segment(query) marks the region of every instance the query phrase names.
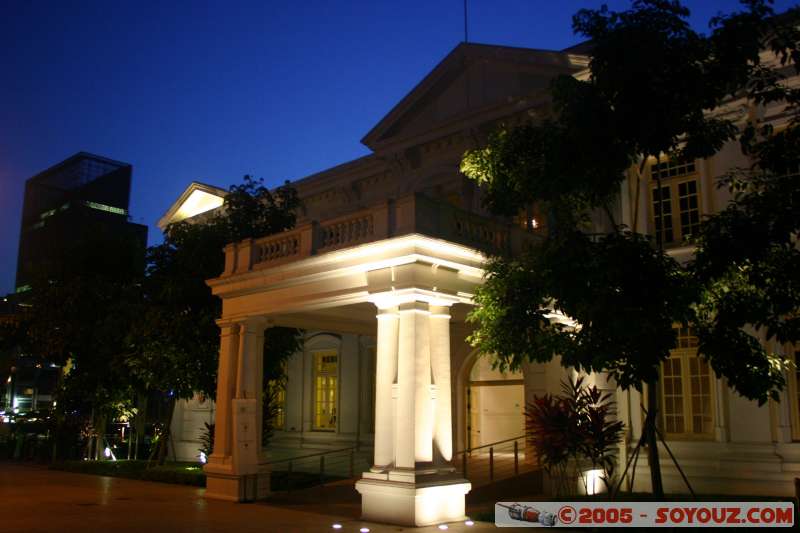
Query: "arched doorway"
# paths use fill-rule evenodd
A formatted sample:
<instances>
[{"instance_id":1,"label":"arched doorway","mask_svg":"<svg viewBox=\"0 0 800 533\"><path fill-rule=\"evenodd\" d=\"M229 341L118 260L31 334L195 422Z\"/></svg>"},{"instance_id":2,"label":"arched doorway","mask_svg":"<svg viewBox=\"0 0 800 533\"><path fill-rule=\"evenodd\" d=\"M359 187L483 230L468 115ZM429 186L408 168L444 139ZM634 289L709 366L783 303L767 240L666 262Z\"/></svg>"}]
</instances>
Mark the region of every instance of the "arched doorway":
<instances>
[{"instance_id":1,"label":"arched doorway","mask_svg":"<svg viewBox=\"0 0 800 533\"><path fill-rule=\"evenodd\" d=\"M521 372L501 372L492 368L490 358L483 356L478 356L473 364L466 389L467 419L467 448L473 448L523 435L525 431L524 407L525 403L524 380Z\"/></svg>"}]
</instances>

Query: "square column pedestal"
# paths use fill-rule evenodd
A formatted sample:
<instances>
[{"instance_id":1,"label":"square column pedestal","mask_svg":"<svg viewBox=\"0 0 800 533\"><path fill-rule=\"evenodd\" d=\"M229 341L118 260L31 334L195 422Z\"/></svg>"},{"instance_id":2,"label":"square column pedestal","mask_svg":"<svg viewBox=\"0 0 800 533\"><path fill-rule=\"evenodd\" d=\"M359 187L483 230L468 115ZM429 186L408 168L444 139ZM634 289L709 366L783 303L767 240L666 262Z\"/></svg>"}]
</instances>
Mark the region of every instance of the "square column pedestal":
<instances>
[{"instance_id":1,"label":"square column pedestal","mask_svg":"<svg viewBox=\"0 0 800 533\"><path fill-rule=\"evenodd\" d=\"M454 475L440 474L421 476L410 473L391 471L385 474L365 472L361 480L356 483L356 489L362 496L362 519L408 526L424 526L446 522L465 520L465 496L471 489L471 484L466 480ZM409 477L415 481L408 481Z\"/></svg>"},{"instance_id":2,"label":"square column pedestal","mask_svg":"<svg viewBox=\"0 0 800 533\"><path fill-rule=\"evenodd\" d=\"M259 459L256 446L255 434L259 429L256 419L256 400L248 399L232 399L232 426L236 429L232 455L228 457L212 454L204 468L206 476L206 498L240 502L253 501L267 497L270 492L270 473L268 468L259 466Z\"/></svg>"},{"instance_id":3,"label":"square column pedestal","mask_svg":"<svg viewBox=\"0 0 800 533\"><path fill-rule=\"evenodd\" d=\"M270 494L270 474L268 470L251 474L234 474L229 470L217 468L213 465L207 464L204 469L206 476L206 498L236 502L251 502L267 498Z\"/></svg>"}]
</instances>

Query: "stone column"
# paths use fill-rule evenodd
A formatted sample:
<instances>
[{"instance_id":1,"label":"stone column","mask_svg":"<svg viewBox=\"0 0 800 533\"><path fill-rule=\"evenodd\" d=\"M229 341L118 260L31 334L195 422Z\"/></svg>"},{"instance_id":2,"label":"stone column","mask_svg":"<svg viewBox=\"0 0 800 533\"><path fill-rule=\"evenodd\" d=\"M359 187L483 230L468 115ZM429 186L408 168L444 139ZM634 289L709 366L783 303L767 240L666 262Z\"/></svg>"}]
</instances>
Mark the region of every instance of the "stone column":
<instances>
[{"instance_id":1,"label":"stone column","mask_svg":"<svg viewBox=\"0 0 800 533\"><path fill-rule=\"evenodd\" d=\"M262 392L263 336L266 321L260 317L253 317L238 322L234 327L228 323L220 324L222 329L218 383L215 440L214 450L205 469L207 477L206 497L234 501L251 500L263 495L264 489L268 489L268 482L259 477L259 458L261 442L261 423L260 414Z\"/></svg>"},{"instance_id":2,"label":"stone column","mask_svg":"<svg viewBox=\"0 0 800 533\"><path fill-rule=\"evenodd\" d=\"M238 364L239 325L235 323L219 321L220 332L220 347L218 367L217 388L215 403L216 414L215 421L214 449L209 458L209 465L221 465L231 461L232 454L231 438L232 440L231 401L235 397L236 387L236 371Z\"/></svg>"},{"instance_id":3,"label":"stone column","mask_svg":"<svg viewBox=\"0 0 800 533\"><path fill-rule=\"evenodd\" d=\"M256 448L260 462L263 451L263 394L264 358L263 360L265 337L265 329L266 325L265 321L261 321L257 325L254 351L255 353L254 376L255 380L256 408L257 406L256 418L258 422L258 429L256 435Z\"/></svg>"},{"instance_id":4,"label":"stone column","mask_svg":"<svg viewBox=\"0 0 800 533\"><path fill-rule=\"evenodd\" d=\"M431 393L431 377L428 303L422 302L411 302L402 304L399 309L398 372L397 380L398 386L396 434L396 467L401 468L414 469L417 463L431 463L432 457L433 416Z\"/></svg>"},{"instance_id":5,"label":"stone column","mask_svg":"<svg viewBox=\"0 0 800 533\"><path fill-rule=\"evenodd\" d=\"M452 445L449 320L449 301L416 290L404 292L400 298L393 293L378 294L378 356L376 372L376 403L375 466L357 482L356 488L362 496L362 519L414 526L420 526L464 519L464 497L472 486L457 473L449 463L452 458ZM434 462L434 442L438 453ZM393 392L396 406L392 408ZM391 383L396 373L396 384Z\"/></svg>"},{"instance_id":6,"label":"stone column","mask_svg":"<svg viewBox=\"0 0 800 533\"><path fill-rule=\"evenodd\" d=\"M399 316L397 306L378 310L377 319L378 323L377 334L375 398L375 410L374 465L372 471L377 472L384 471L394 463L394 409L392 397L392 391L397 373L397 352Z\"/></svg>"},{"instance_id":7,"label":"stone column","mask_svg":"<svg viewBox=\"0 0 800 533\"><path fill-rule=\"evenodd\" d=\"M261 394L261 385L262 377L257 374L258 370L263 364L263 347L265 323L263 319L255 318L250 318L242 321L239 330L239 353L236 383L236 399L254 399Z\"/></svg>"},{"instance_id":8,"label":"stone column","mask_svg":"<svg viewBox=\"0 0 800 533\"><path fill-rule=\"evenodd\" d=\"M450 462L452 458L452 423L450 353L450 321L449 306L432 306L430 308L430 339L431 365L433 382L436 387L434 441L440 457L446 462Z\"/></svg>"}]
</instances>

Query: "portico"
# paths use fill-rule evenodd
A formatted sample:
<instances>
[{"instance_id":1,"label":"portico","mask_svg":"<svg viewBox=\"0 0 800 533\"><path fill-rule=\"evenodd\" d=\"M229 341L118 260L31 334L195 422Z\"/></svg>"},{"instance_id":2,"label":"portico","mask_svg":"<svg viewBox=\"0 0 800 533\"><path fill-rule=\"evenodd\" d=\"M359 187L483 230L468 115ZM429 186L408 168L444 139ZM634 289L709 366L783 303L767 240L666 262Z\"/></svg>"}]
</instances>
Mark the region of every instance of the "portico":
<instances>
[{"instance_id":1,"label":"portico","mask_svg":"<svg viewBox=\"0 0 800 533\"><path fill-rule=\"evenodd\" d=\"M477 248L497 250L521 242L515 231L488 219L414 194L329 221L311 222L285 233L227 245L225 271L207 284L223 302L218 383L215 446L206 468L209 497L238 501L267 495L269 474L261 470L261 402L260 379L265 329L273 325L377 335L375 382L375 441L373 465L355 486L362 496L363 518L413 526L463 518L465 496L471 485L452 468L453 436L451 361L451 331L465 320L476 287L482 280L485 257Z\"/></svg>"}]
</instances>

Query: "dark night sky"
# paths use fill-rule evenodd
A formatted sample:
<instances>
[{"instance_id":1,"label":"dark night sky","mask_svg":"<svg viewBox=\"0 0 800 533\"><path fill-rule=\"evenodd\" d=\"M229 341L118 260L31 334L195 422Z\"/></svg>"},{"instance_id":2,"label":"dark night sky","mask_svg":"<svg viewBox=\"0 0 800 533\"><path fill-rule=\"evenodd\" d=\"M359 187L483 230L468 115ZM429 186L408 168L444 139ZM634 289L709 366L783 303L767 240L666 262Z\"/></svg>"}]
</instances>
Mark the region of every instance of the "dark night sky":
<instances>
[{"instance_id":1,"label":"dark night sky","mask_svg":"<svg viewBox=\"0 0 800 533\"><path fill-rule=\"evenodd\" d=\"M309 2L79 2L3 0L0 9L0 295L13 290L24 179L82 149L134 164L131 212L134 221L150 225L150 243L161 239L155 223L192 179L227 187L248 172L265 178L269 185L295 179L368 153L358 140L463 38L462 0ZM579 41L571 32L570 16L581 7L597 7L603 2L587 0L470 0L470 41L537 48L561 49ZM703 30L710 15L736 7L736 0L695 0L686 2L693 10L693 24ZM628 1L606 1L613 8L624 8ZM794 2L777 0L776 10L783 10Z\"/></svg>"}]
</instances>

